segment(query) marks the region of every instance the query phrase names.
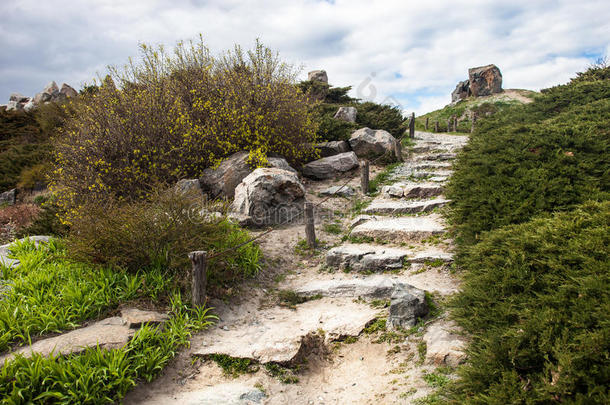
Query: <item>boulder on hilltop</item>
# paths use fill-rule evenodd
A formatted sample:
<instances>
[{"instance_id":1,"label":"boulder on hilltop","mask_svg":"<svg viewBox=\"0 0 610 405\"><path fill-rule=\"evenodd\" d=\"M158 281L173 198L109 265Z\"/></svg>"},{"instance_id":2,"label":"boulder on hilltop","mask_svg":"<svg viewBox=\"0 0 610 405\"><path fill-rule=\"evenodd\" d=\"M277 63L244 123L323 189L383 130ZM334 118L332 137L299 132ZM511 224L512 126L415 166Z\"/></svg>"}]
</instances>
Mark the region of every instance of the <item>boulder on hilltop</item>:
<instances>
[{"instance_id":1,"label":"boulder on hilltop","mask_svg":"<svg viewBox=\"0 0 610 405\"><path fill-rule=\"evenodd\" d=\"M467 80L459 82L453 92L451 93L452 103L455 103L466 98L471 96L476 97L486 96L503 92L502 85L502 75L498 67L493 64L483 66L475 67L468 69L469 78Z\"/></svg>"}]
</instances>

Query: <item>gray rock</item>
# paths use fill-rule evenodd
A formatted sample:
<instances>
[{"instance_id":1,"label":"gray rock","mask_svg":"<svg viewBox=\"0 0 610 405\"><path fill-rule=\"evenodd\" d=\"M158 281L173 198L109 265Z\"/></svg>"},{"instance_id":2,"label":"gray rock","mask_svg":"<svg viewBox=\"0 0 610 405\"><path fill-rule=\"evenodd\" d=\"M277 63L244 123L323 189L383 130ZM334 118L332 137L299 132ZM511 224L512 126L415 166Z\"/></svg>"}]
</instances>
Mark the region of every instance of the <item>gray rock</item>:
<instances>
[{"instance_id":1,"label":"gray rock","mask_svg":"<svg viewBox=\"0 0 610 405\"><path fill-rule=\"evenodd\" d=\"M362 212L365 214L410 214L430 211L436 208L442 207L447 204L449 200L438 198L435 199L414 201L380 199L376 199L367 207Z\"/></svg>"},{"instance_id":2,"label":"gray rock","mask_svg":"<svg viewBox=\"0 0 610 405\"><path fill-rule=\"evenodd\" d=\"M389 299L392 295L398 283L390 277L378 275L361 279L329 280L317 280L295 289L295 293L302 297L309 297L318 296L335 298L338 297L348 297L368 299Z\"/></svg>"},{"instance_id":3,"label":"gray rock","mask_svg":"<svg viewBox=\"0 0 610 405\"><path fill-rule=\"evenodd\" d=\"M202 189L200 185L200 181L197 179L182 179L177 182L175 186L176 192L182 195L189 194L198 195L202 195Z\"/></svg>"},{"instance_id":4,"label":"gray rock","mask_svg":"<svg viewBox=\"0 0 610 405\"><path fill-rule=\"evenodd\" d=\"M356 121L357 113L357 109L354 107L340 107L334 116L335 119L343 120L343 121L355 123Z\"/></svg>"},{"instance_id":5,"label":"gray rock","mask_svg":"<svg viewBox=\"0 0 610 405\"><path fill-rule=\"evenodd\" d=\"M331 178L343 173L347 172L359 166L358 158L354 152L347 152L336 155L323 158L306 164L303 168L303 175L306 177L321 180Z\"/></svg>"},{"instance_id":6,"label":"gray rock","mask_svg":"<svg viewBox=\"0 0 610 405\"><path fill-rule=\"evenodd\" d=\"M308 72L308 80L311 81L319 81L328 84L328 79L327 72L324 70L316 70Z\"/></svg>"},{"instance_id":7,"label":"gray rock","mask_svg":"<svg viewBox=\"0 0 610 405\"><path fill-rule=\"evenodd\" d=\"M493 94L502 92L502 75L498 67L492 64L484 66L478 67L468 69L470 92L474 97L487 96Z\"/></svg>"},{"instance_id":8,"label":"gray rock","mask_svg":"<svg viewBox=\"0 0 610 405\"><path fill-rule=\"evenodd\" d=\"M333 196L350 197L354 195L355 195L355 190L352 188L348 186L332 186L320 192L320 194L324 196Z\"/></svg>"},{"instance_id":9,"label":"gray rock","mask_svg":"<svg viewBox=\"0 0 610 405\"><path fill-rule=\"evenodd\" d=\"M156 325L164 322L168 320L169 316L165 314L154 311L150 311L142 310L135 308L126 308L121 310L121 317L127 326L132 329L139 328L144 324Z\"/></svg>"},{"instance_id":10,"label":"gray rock","mask_svg":"<svg viewBox=\"0 0 610 405\"><path fill-rule=\"evenodd\" d=\"M315 148L319 150L321 157L327 157L339 154L349 152L351 149L349 143L346 141L329 141L331 142L326 142L315 145Z\"/></svg>"},{"instance_id":11,"label":"gray rock","mask_svg":"<svg viewBox=\"0 0 610 405\"><path fill-rule=\"evenodd\" d=\"M289 171L292 172L296 174L298 172L293 168L292 168L289 164L284 158L278 157L269 157L268 160L270 166L276 168Z\"/></svg>"},{"instance_id":12,"label":"gray rock","mask_svg":"<svg viewBox=\"0 0 610 405\"><path fill-rule=\"evenodd\" d=\"M59 93L65 96L66 98L75 97L78 95L77 91L66 83L63 83L60 90L59 89Z\"/></svg>"},{"instance_id":13,"label":"gray rock","mask_svg":"<svg viewBox=\"0 0 610 405\"><path fill-rule=\"evenodd\" d=\"M14 101L18 103L26 103L29 101L29 97L27 97L19 93L11 93L10 98L9 96L9 101Z\"/></svg>"},{"instance_id":14,"label":"gray rock","mask_svg":"<svg viewBox=\"0 0 610 405\"><path fill-rule=\"evenodd\" d=\"M249 152L242 151L233 154L223 161L220 164L216 169L206 168L200 180L201 186L204 193L208 194L210 198L215 198L224 197L233 198L237 185L247 176L253 171L247 162Z\"/></svg>"},{"instance_id":15,"label":"gray rock","mask_svg":"<svg viewBox=\"0 0 610 405\"><path fill-rule=\"evenodd\" d=\"M377 218L366 221L354 227L351 232L351 235L357 237L370 237L376 239L387 241L392 241L396 243L405 242L417 241L428 237L446 232L444 226L435 219L430 216L422 216L418 217L391 217Z\"/></svg>"},{"instance_id":16,"label":"gray rock","mask_svg":"<svg viewBox=\"0 0 610 405\"><path fill-rule=\"evenodd\" d=\"M400 269L403 268L404 262L408 255L408 251L401 249L374 245L362 244L346 244L331 249L327 252L326 259L327 266L345 270L350 269L358 272L367 271L379 271Z\"/></svg>"},{"instance_id":17,"label":"gray rock","mask_svg":"<svg viewBox=\"0 0 610 405\"><path fill-rule=\"evenodd\" d=\"M16 189L11 189L11 190L1 193L0 194L0 205L4 204L9 205L14 205L16 201Z\"/></svg>"},{"instance_id":18,"label":"gray rock","mask_svg":"<svg viewBox=\"0 0 610 405\"><path fill-rule=\"evenodd\" d=\"M7 104L6 111L18 111L23 109L24 104L20 103L16 101L9 101Z\"/></svg>"},{"instance_id":19,"label":"gray rock","mask_svg":"<svg viewBox=\"0 0 610 405\"><path fill-rule=\"evenodd\" d=\"M404 194L404 189L405 185L401 183L396 183L398 184L387 185L383 186L381 190L382 195L385 195L391 197L398 198L402 198Z\"/></svg>"},{"instance_id":20,"label":"gray rock","mask_svg":"<svg viewBox=\"0 0 610 405\"><path fill-rule=\"evenodd\" d=\"M440 185L432 183L422 183L420 184L412 184L405 186L403 190L403 194L405 198L427 198L436 196L441 195L444 191L444 187Z\"/></svg>"},{"instance_id":21,"label":"gray rock","mask_svg":"<svg viewBox=\"0 0 610 405\"><path fill-rule=\"evenodd\" d=\"M29 112L36 108L36 104L34 103L33 98L23 105L23 107L24 111Z\"/></svg>"},{"instance_id":22,"label":"gray rock","mask_svg":"<svg viewBox=\"0 0 610 405\"><path fill-rule=\"evenodd\" d=\"M408 328L414 326L419 318L423 317L428 314L429 309L425 299L425 292L412 286L405 284L401 284L396 286L391 297L388 321L389 326L394 329L401 328Z\"/></svg>"},{"instance_id":23,"label":"gray rock","mask_svg":"<svg viewBox=\"0 0 610 405\"><path fill-rule=\"evenodd\" d=\"M455 89L454 90L451 94L451 99L452 103L456 103L470 96L470 89L469 80L464 80L466 81L462 81L457 84Z\"/></svg>"},{"instance_id":24,"label":"gray rock","mask_svg":"<svg viewBox=\"0 0 610 405\"><path fill-rule=\"evenodd\" d=\"M396 140L390 133L384 130L373 130L369 128L362 128L352 133L352 134L349 140L349 144L358 157L374 158L386 154L393 157L395 148Z\"/></svg>"},{"instance_id":25,"label":"gray rock","mask_svg":"<svg viewBox=\"0 0 610 405\"><path fill-rule=\"evenodd\" d=\"M259 168L244 178L242 182L235 188L235 198L231 209L240 216L248 218L248 223L255 226L286 223L299 218L305 201L305 188L295 173L289 171L273 168Z\"/></svg>"}]
</instances>

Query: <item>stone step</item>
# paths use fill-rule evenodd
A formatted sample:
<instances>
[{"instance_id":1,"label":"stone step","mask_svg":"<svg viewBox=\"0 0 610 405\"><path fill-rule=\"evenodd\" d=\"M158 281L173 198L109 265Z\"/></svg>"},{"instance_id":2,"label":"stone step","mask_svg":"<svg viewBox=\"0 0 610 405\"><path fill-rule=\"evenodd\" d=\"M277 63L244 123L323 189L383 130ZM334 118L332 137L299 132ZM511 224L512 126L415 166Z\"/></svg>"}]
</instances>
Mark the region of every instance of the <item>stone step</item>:
<instances>
[{"instance_id":1,"label":"stone step","mask_svg":"<svg viewBox=\"0 0 610 405\"><path fill-rule=\"evenodd\" d=\"M440 170L451 169L452 164L448 162L442 162L423 160L419 160L413 163L409 163L405 165L405 169L410 169L411 171L434 170Z\"/></svg>"},{"instance_id":2,"label":"stone step","mask_svg":"<svg viewBox=\"0 0 610 405\"><path fill-rule=\"evenodd\" d=\"M456 153L452 153L446 152L448 153L438 153L428 154L416 157L416 160L431 161L448 161L452 160L456 158Z\"/></svg>"},{"instance_id":3,"label":"stone step","mask_svg":"<svg viewBox=\"0 0 610 405\"><path fill-rule=\"evenodd\" d=\"M407 200L385 199L374 199L371 204L362 211L365 214L408 214L426 212L430 211L436 208L442 207L450 201L442 198L435 198L437 199L423 200Z\"/></svg>"},{"instance_id":4,"label":"stone step","mask_svg":"<svg viewBox=\"0 0 610 405\"><path fill-rule=\"evenodd\" d=\"M272 362L286 364L297 360L302 348L317 344L324 344L345 337L359 335L368 324L379 316L379 310L373 308L368 304L356 302L352 299L330 298L321 298L312 300L299 305L294 309L275 307L255 311L256 315L244 314L224 327L215 328L206 332L201 343L193 344L193 355L206 357L215 354L222 354L237 358L247 358L263 363Z\"/></svg>"},{"instance_id":5,"label":"stone step","mask_svg":"<svg viewBox=\"0 0 610 405\"><path fill-rule=\"evenodd\" d=\"M432 236L441 234L446 232L443 226L436 217L431 215L419 217L386 217L381 219L369 220L354 227L350 234L355 237L367 237L395 243L418 241Z\"/></svg>"},{"instance_id":6,"label":"stone step","mask_svg":"<svg viewBox=\"0 0 610 405\"><path fill-rule=\"evenodd\" d=\"M436 183L409 183L407 182L403 183L399 182L391 185L382 186L381 193L385 198L425 198L434 197L440 195L444 192L444 187Z\"/></svg>"}]
</instances>

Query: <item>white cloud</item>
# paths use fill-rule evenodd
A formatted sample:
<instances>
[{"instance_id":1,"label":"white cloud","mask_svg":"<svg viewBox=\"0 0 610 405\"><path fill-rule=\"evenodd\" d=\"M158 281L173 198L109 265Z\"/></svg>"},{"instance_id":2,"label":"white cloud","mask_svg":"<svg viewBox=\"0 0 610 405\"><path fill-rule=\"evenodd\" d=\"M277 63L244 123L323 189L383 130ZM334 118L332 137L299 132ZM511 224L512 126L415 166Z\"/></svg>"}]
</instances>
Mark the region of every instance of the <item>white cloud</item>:
<instances>
[{"instance_id":1,"label":"white cloud","mask_svg":"<svg viewBox=\"0 0 610 405\"><path fill-rule=\"evenodd\" d=\"M50 80L63 81L77 85L90 80L107 64L120 64L137 54L137 42L173 44L180 39L194 38L201 32L213 49L220 51L238 43L249 47L257 36L288 60L305 66L307 70L323 68L328 71L331 83L339 86L354 85L353 96L361 83L365 89L375 86L375 100L380 101L393 97L406 109L420 113L446 104L457 81L466 78L468 67L494 63L502 69L505 87L539 89L564 82L595 59L594 55L610 50L610 2L597 0L565 1L544 0L533 2L529 0L499 1L469 0L415 2L400 0L338 0L334 2L307 0L284 1L180 0L169 2L158 0L90 0L86 2L75 0L22 0L0 4L0 99L7 98L11 90L33 95Z\"/></svg>"}]
</instances>

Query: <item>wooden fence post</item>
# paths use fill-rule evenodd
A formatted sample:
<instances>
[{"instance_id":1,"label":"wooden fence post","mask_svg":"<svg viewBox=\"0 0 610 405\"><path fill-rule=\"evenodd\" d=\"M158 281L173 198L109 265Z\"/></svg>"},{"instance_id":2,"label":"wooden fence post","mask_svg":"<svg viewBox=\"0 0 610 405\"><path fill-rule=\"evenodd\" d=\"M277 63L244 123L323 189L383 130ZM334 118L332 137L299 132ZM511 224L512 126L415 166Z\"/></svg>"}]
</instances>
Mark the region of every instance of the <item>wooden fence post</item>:
<instances>
[{"instance_id":1,"label":"wooden fence post","mask_svg":"<svg viewBox=\"0 0 610 405\"><path fill-rule=\"evenodd\" d=\"M429 125L429 117L426 117L425 124L425 129L427 132Z\"/></svg>"},{"instance_id":2,"label":"wooden fence post","mask_svg":"<svg viewBox=\"0 0 610 405\"><path fill-rule=\"evenodd\" d=\"M402 140L398 139L395 144L395 151L394 149L396 160L397 162L401 162L403 161L402 156L402 148L401 141Z\"/></svg>"},{"instance_id":3,"label":"wooden fence post","mask_svg":"<svg viewBox=\"0 0 610 405\"><path fill-rule=\"evenodd\" d=\"M305 230L308 247L313 250L316 246L316 241L314 221L314 205L310 202L305 202Z\"/></svg>"},{"instance_id":4,"label":"wooden fence post","mask_svg":"<svg viewBox=\"0 0 610 405\"><path fill-rule=\"evenodd\" d=\"M477 118L475 113L472 113L471 124L471 131L469 132L473 133L474 132L476 119Z\"/></svg>"},{"instance_id":5,"label":"wooden fence post","mask_svg":"<svg viewBox=\"0 0 610 405\"><path fill-rule=\"evenodd\" d=\"M361 186L363 195L364 195L368 194L369 190L369 163L366 159L360 163L361 173Z\"/></svg>"},{"instance_id":6,"label":"wooden fence post","mask_svg":"<svg viewBox=\"0 0 610 405\"><path fill-rule=\"evenodd\" d=\"M458 119L455 115L453 118L453 132L458 132L457 128L458 126Z\"/></svg>"},{"instance_id":7,"label":"wooden fence post","mask_svg":"<svg viewBox=\"0 0 610 405\"><path fill-rule=\"evenodd\" d=\"M452 120L453 119L449 118L447 120L447 132L451 132Z\"/></svg>"},{"instance_id":8,"label":"wooden fence post","mask_svg":"<svg viewBox=\"0 0 610 405\"><path fill-rule=\"evenodd\" d=\"M415 125L415 115L413 111L409 124L409 134L410 138L414 139Z\"/></svg>"},{"instance_id":9,"label":"wooden fence post","mask_svg":"<svg viewBox=\"0 0 610 405\"><path fill-rule=\"evenodd\" d=\"M207 260L207 251L194 251L187 254L192 264L192 305L196 307L204 305L206 300L207 268L206 270Z\"/></svg>"},{"instance_id":10,"label":"wooden fence post","mask_svg":"<svg viewBox=\"0 0 610 405\"><path fill-rule=\"evenodd\" d=\"M438 133L439 131L439 123L437 119L435 122L435 125L434 132Z\"/></svg>"}]
</instances>

